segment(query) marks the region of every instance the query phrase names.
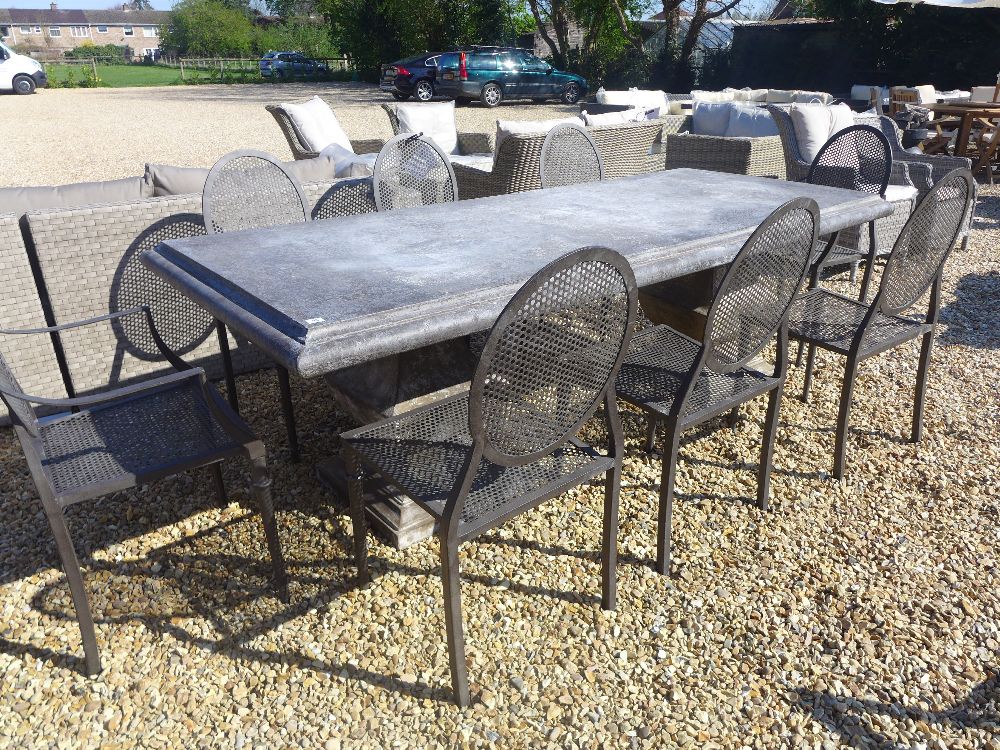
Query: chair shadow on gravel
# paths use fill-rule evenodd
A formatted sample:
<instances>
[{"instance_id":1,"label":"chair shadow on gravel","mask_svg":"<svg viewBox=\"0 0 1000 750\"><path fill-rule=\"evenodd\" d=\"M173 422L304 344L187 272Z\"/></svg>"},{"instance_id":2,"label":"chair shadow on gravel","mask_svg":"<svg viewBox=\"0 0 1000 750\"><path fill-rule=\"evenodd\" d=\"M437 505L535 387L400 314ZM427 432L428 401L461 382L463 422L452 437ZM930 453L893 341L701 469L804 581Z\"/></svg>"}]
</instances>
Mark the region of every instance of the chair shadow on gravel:
<instances>
[{"instance_id":1,"label":"chair shadow on gravel","mask_svg":"<svg viewBox=\"0 0 1000 750\"><path fill-rule=\"evenodd\" d=\"M906 750L912 745L901 745L874 727L870 717L879 716L882 724L887 719L901 723L908 720L915 723L936 724L956 731L967 730L981 730L987 737L995 735L1000 718L1000 679L995 673L972 689L966 699L940 711L925 711L915 707L907 707L896 701L889 703L878 701L849 699L845 700L829 693L803 689L797 690L798 702L793 708L809 716L840 736L843 743L851 747L876 748L883 750Z\"/></svg>"},{"instance_id":2,"label":"chair shadow on gravel","mask_svg":"<svg viewBox=\"0 0 1000 750\"><path fill-rule=\"evenodd\" d=\"M996 300L1000 299L1000 272L994 271L978 274L967 274L960 279L954 290L955 300L941 307L940 321L943 325L939 328L938 339L941 343L965 346L976 349L1000 349L1000 326L996 314Z\"/></svg>"}]
</instances>

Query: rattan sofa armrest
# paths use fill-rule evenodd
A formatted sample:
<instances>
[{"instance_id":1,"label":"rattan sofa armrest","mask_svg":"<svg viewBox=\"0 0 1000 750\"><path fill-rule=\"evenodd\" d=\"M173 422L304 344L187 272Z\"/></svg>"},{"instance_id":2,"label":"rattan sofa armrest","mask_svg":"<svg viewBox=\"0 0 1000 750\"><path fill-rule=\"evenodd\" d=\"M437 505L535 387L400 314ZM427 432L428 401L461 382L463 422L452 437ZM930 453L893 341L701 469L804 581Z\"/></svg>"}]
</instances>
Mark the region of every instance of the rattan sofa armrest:
<instances>
[{"instance_id":1,"label":"rattan sofa armrest","mask_svg":"<svg viewBox=\"0 0 1000 750\"><path fill-rule=\"evenodd\" d=\"M750 138L728 138L717 136L687 134L667 134L665 140L665 169L690 168L741 174L746 174L749 167L752 144Z\"/></svg>"},{"instance_id":2,"label":"rattan sofa armrest","mask_svg":"<svg viewBox=\"0 0 1000 750\"><path fill-rule=\"evenodd\" d=\"M200 379L203 384L207 381L204 371L200 368L190 368L185 370L172 373L138 383L86 396L80 396L69 398L48 398L26 394L20 391L8 389L0 385L0 393L12 398L40 405L57 407L65 409L84 408L121 399L157 389L193 378Z\"/></svg>"},{"instance_id":3,"label":"rattan sofa armrest","mask_svg":"<svg viewBox=\"0 0 1000 750\"><path fill-rule=\"evenodd\" d=\"M894 159L892 163L889 182L890 185L913 187L914 183L911 177L911 171L908 164L902 161ZM922 170L929 173L929 169L924 165L913 165L918 171Z\"/></svg>"},{"instance_id":4,"label":"rattan sofa armrest","mask_svg":"<svg viewBox=\"0 0 1000 750\"><path fill-rule=\"evenodd\" d=\"M160 352L169 363L179 371L191 370L192 366L175 354L165 343L159 334L155 326L150 309L147 304L90 318L42 328L11 330L0 330L1 335L27 335L49 333L57 333L103 322L108 322L142 313L144 316L152 338Z\"/></svg>"},{"instance_id":5,"label":"rattan sofa armrest","mask_svg":"<svg viewBox=\"0 0 1000 750\"><path fill-rule=\"evenodd\" d=\"M459 132L457 135L459 153L463 155L474 154L482 154L493 153L495 145L495 134L491 133L475 132Z\"/></svg>"},{"instance_id":6,"label":"rattan sofa armrest","mask_svg":"<svg viewBox=\"0 0 1000 750\"><path fill-rule=\"evenodd\" d=\"M379 153L386 142L386 139L376 138L371 139L351 139L351 144L353 149L356 154L375 153Z\"/></svg>"},{"instance_id":7,"label":"rattan sofa armrest","mask_svg":"<svg viewBox=\"0 0 1000 750\"><path fill-rule=\"evenodd\" d=\"M453 162L452 166L458 187L458 194L460 199L468 199L493 196L496 192L496 180L493 173L474 167Z\"/></svg>"}]
</instances>

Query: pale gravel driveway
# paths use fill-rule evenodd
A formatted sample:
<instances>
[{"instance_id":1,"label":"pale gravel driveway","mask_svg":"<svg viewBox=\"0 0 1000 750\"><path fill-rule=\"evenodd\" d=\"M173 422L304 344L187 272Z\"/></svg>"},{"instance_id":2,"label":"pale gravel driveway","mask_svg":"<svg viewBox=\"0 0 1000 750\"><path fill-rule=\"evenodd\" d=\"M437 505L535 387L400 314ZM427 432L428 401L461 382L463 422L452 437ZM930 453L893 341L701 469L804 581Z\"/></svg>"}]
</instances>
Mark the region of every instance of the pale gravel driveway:
<instances>
[{"instance_id":1,"label":"pale gravel driveway","mask_svg":"<svg viewBox=\"0 0 1000 750\"><path fill-rule=\"evenodd\" d=\"M0 95L0 146L3 168L0 172L0 187L56 184L127 177L141 174L146 162L208 167L224 153L241 148L257 148L290 160L290 151L274 120L264 109L264 104L297 100L318 94L330 103L351 138L390 137L391 132L386 115L378 105L391 99L371 85L334 83L298 83L277 85L255 84L113 89L42 90L33 96ZM456 115L460 131L493 131L497 118L522 120L558 117L578 111L578 107L553 103L544 105L516 102L490 110L477 103L459 108Z\"/></svg>"}]
</instances>

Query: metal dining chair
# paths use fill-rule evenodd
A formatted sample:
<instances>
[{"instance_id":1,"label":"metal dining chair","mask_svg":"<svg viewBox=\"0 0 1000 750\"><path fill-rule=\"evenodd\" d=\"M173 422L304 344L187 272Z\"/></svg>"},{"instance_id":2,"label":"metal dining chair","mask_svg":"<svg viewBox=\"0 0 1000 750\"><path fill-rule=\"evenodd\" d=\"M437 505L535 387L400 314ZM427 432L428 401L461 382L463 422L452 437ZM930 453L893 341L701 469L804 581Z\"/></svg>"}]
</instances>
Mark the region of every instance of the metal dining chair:
<instances>
[{"instance_id":1,"label":"metal dining chair","mask_svg":"<svg viewBox=\"0 0 1000 750\"><path fill-rule=\"evenodd\" d=\"M602 607L611 611L616 605L615 577L618 503L623 451L622 428L612 386L626 350L637 308L636 282L626 259L606 248L584 248L563 256L536 273L507 304L489 334L469 391L341 435L347 467L356 559L361 584L368 582L365 509L362 504L364 472L376 472L403 491L436 519L441 558L448 646L454 698L461 707L469 704L460 593L458 554L459 545L569 489L602 474L606 475L602 553L603 584ZM576 433L602 402L609 439L608 453L604 456L576 438Z\"/></svg>"},{"instance_id":2,"label":"metal dining chair","mask_svg":"<svg viewBox=\"0 0 1000 750\"><path fill-rule=\"evenodd\" d=\"M603 164L600 153L594 140L582 127L568 123L553 128L548 132L543 142L540 159L540 180L542 188L547 188L603 180L604 176Z\"/></svg>"},{"instance_id":3,"label":"metal dining chair","mask_svg":"<svg viewBox=\"0 0 1000 750\"><path fill-rule=\"evenodd\" d=\"M650 326L636 333L615 385L618 397L642 410L648 422L647 451L652 451L659 423L664 425L664 445L660 486L656 568L662 574L670 573L672 506L681 432L726 412L734 415L742 403L769 393L758 478L757 502L767 510L772 453L787 365L788 342L787 313L807 274L819 224L819 208L813 200L799 197L781 206L756 229L728 268L708 313L703 341L697 341L666 325ZM772 341L777 340L775 366L769 374L747 365Z\"/></svg>"},{"instance_id":4,"label":"metal dining chair","mask_svg":"<svg viewBox=\"0 0 1000 750\"><path fill-rule=\"evenodd\" d=\"M440 147L421 133L399 135L389 140L376 157L373 176L374 193L377 210L383 211L430 205L458 200L457 182L449 159Z\"/></svg>"},{"instance_id":5,"label":"metal dining chair","mask_svg":"<svg viewBox=\"0 0 1000 750\"><path fill-rule=\"evenodd\" d=\"M95 675L102 669L92 613L64 512L70 506L138 486L196 468L211 467L217 493L225 497L220 463L243 455L252 465L252 490L262 519L273 570L274 583L283 601L287 599L286 572L274 518L264 445L209 384L202 369L189 367L167 348L155 329L149 307L143 306L81 321L39 329L0 332L9 335L49 334L106 322L115 323L142 316L161 355L177 368L177 372L95 394L62 399L38 397L24 393L10 365L0 352L0 396L8 409L54 538L71 591L84 648L86 674ZM57 415L40 418L34 405L61 410Z\"/></svg>"},{"instance_id":6,"label":"metal dining chair","mask_svg":"<svg viewBox=\"0 0 1000 750\"><path fill-rule=\"evenodd\" d=\"M815 256L823 258L823 262L814 264L813 284L823 268L840 265L851 265L854 270L862 260L866 263L859 297L862 301L868 296L875 259L881 247L890 247L912 211L918 192L914 187L890 185L893 160L891 146L887 138L878 128L867 125L855 125L835 133L820 150L810 167L806 182L879 195L893 204L893 214L889 217L868 222L867 231L857 228L841 231L839 235L822 238ZM832 242L834 246L827 251L825 245ZM852 269L852 282L856 273Z\"/></svg>"},{"instance_id":7,"label":"metal dining chair","mask_svg":"<svg viewBox=\"0 0 1000 750\"><path fill-rule=\"evenodd\" d=\"M307 199L300 184L281 162L263 151L241 150L223 156L210 170L203 192L203 216L208 234L222 233L301 223L311 220ZM288 370L277 364L282 406L292 461L299 461L299 450ZM229 342L224 322L216 319L216 328L225 371L228 399L234 411L240 412Z\"/></svg>"},{"instance_id":8,"label":"metal dining chair","mask_svg":"<svg viewBox=\"0 0 1000 750\"><path fill-rule=\"evenodd\" d=\"M899 236L887 260L876 295L869 305L818 287L811 289L795 300L789 316L791 337L809 345L802 399L808 401L817 346L846 358L837 424L833 475L840 479L844 474L851 403L859 362L916 338L922 338L914 400L911 440L916 443L921 437L923 408L935 326L938 319L944 263L963 231L974 195L974 183L971 170L952 171L936 184L910 217ZM906 313L931 289L927 313L920 319Z\"/></svg>"}]
</instances>

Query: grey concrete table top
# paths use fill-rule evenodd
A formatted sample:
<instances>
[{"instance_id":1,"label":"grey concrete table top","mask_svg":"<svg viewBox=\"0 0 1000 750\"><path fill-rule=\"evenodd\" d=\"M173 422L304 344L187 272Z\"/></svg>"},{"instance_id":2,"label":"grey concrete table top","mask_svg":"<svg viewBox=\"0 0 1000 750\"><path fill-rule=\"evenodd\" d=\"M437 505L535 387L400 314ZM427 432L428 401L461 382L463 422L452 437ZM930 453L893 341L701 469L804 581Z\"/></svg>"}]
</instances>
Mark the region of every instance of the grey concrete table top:
<instances>
[{"instance_id":1,"label":"grey concrete table top","mask_svg":"<svg viewBox=\"0 0 1000 750\"><path fill-rule=\"evenodd\" d=\"M688 169L679 169L608 181L250 231L167 241L142 257L146 265L294 373L309 377L489 328L504 305L533 273L551 260L584 245L605 245L628 257L640 286L729 263L750 233L778 206L797 196L810 196L820 204L822 234L890 215L892 206L876 196L806 184Z\"/></svg>"}]
</instances>

